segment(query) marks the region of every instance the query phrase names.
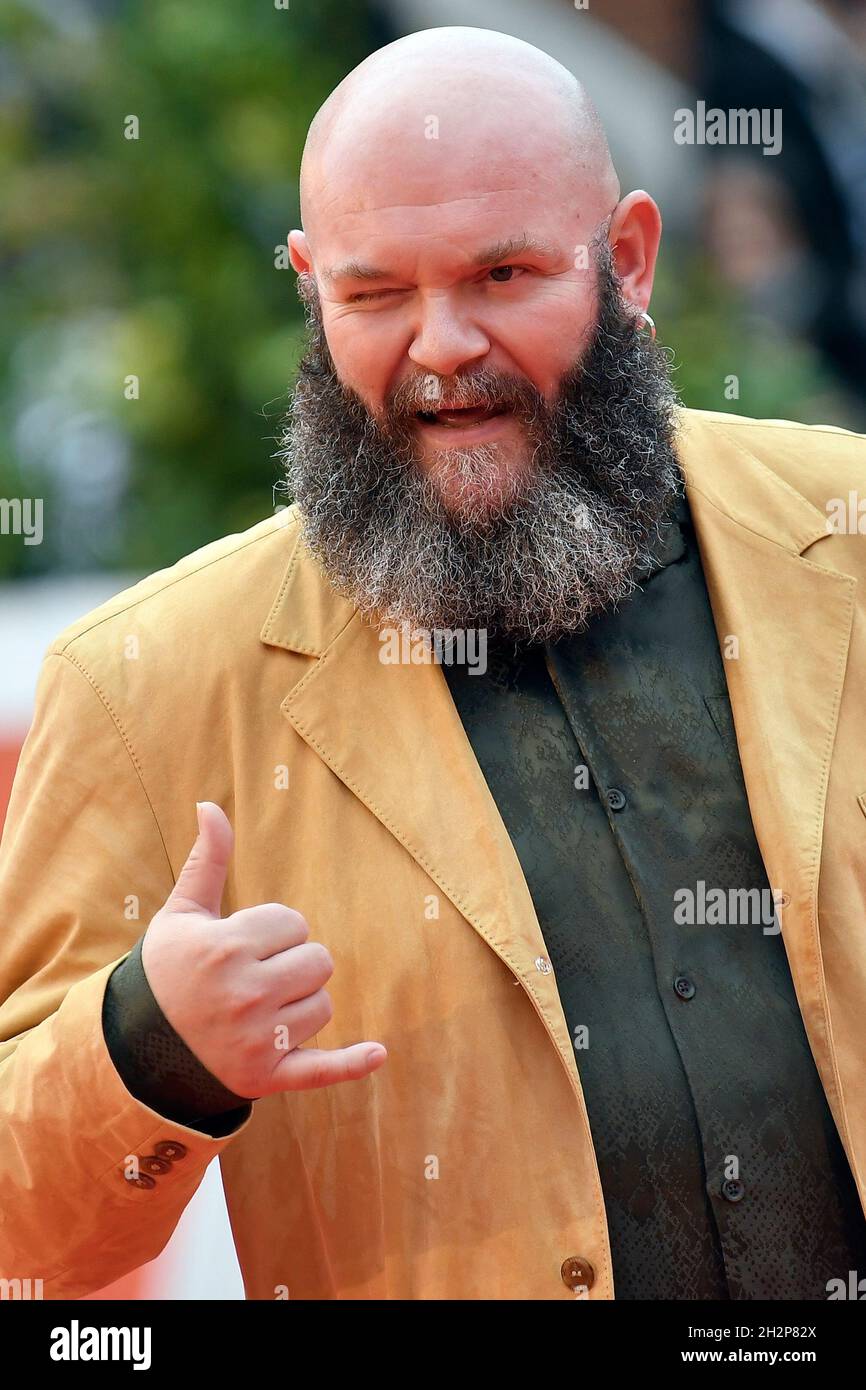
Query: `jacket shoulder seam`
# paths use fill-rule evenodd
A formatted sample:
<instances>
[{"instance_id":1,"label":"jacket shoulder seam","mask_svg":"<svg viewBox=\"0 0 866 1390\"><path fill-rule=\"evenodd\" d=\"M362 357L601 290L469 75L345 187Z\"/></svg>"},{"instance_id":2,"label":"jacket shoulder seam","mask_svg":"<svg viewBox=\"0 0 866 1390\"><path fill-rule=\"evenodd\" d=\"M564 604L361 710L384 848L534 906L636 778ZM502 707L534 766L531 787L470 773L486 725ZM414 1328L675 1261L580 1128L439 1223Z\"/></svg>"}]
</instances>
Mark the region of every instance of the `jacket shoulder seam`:
<instances>
[{"instance_id":1,"label":"jacket shoulder seam","mask_svg":"<svg viewBox=\"0 0 866 1390\"><path fill-rule=\"evenodd\" d=\"M93 690L112 722L134 770L164 853L167 867L172 883L175 881L170 858L165 841L154 806L146 788L143 771L131 740L123 726L119 716L107 694L96 680L75 655L64 650L48 653L67 662L76 669Z\"/></svg>"},{"instance_id":2,"label":"jacket shoulder seam","mask_svg":"<svg viewBox=\"0 0 866 1390\"><path fill-rule=\"evenodd\" d=\"M758 418L748 419L731 417L706 419L703 421L709 428L749 428L764 427L774 429L782 428L819 434L836 438L841 437L866 442L866 434L841 427L820 425L810 425L797 421Z\"/></svg>"},{"instance_id":3,"label":"jacket shoulder seam","mask_svg":"<svg viewBox=\"0 0 866 1390\"><path fill-rule=\"evenodd\" d=\"M61 642L61 636L56 637L48 649L48 654L66 655L69 648L102 625L158 597L176 585L239 552L272 536L276 532L269 532L264 536L254 537L235 547L200 564L195 567L166 581L150 593L132 600L123 607L114 609L95 620L86 627L74 633ZM299 525L299 520L296 516L289 522L284 524L284 529L288 530Z\"/></svg>"}]
</instances>

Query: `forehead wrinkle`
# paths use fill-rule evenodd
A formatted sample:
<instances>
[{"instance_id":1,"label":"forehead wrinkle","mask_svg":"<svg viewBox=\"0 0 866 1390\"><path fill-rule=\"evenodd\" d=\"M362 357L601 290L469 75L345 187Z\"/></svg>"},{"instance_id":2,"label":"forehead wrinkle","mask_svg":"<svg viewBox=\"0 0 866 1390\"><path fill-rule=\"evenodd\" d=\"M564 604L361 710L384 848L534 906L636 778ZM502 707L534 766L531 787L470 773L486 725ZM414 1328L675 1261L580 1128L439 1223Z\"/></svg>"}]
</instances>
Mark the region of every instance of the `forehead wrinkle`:
<instances>
[{"instance_id":1,"label":"forehead wrinkle","mask_svg":"<svg viewBox=\"0 0 866 1390\"><path fill-rule=\"evenodd\" d=\"M326 207L330 209L336 206L338 210L337 220L351 223L352 219L382 214L384 218L392 217L403 235L402 215L406 213L430 212L438 214L444 208L458 208L461 203L489 203L495 212L497 199L510 194L516 194L525 199L532 192L525 183L499 185L491 184L476 193L463 193L448 197L432 198L415 202L398 203L390 202L346 204L351 195L351 189L344 189L333 195ZM411 236L426 236L425 230L415 231L407 229L405 234ZM339 205L342 198L343 206Z\"/></svg>"},{"instance_id":2,"label":"forehead wrinkle","mask_svg":"<svg viewBox=\"0 0 866 1390\"><path fill-rule=\"evenodd\" d=\"M396 233L403 241L422 241L432 235L428 228L407 226L402 219L404 213L432 212L441 217L441 210L446 207L450 209L462 203L475 204L487 204L491 213L502 215L503 210L497 209L497 199L509 194L517 194L525 199L527 195L526 185L510 185L499 188L492 188L476 194L467 194L437 202L386 204L350 208L340 207L338 200L345 197L345 192L334 195L327 206L319 210L330 215L331 235L338 239L342 236L349 240L356 232L358 218L362 219L364 240L385 240ZM378 272L376 267L353 257L331 267L316 266L316 272L325 281L332 281L341 275L350 275L349 266L364 266L364 272L355 278L371 279L388 272ZM315 263L319 259L316 254L318 238L311 229L307 234ZM449 239L454 239L461 234L456 228L448 233ZM477 213L467 208L467 218L477 218ZM370 225L370 219L380 215L378 224ZM473 221L467 221L467 235L474 225Z\"/></svg>"}]
</instances>

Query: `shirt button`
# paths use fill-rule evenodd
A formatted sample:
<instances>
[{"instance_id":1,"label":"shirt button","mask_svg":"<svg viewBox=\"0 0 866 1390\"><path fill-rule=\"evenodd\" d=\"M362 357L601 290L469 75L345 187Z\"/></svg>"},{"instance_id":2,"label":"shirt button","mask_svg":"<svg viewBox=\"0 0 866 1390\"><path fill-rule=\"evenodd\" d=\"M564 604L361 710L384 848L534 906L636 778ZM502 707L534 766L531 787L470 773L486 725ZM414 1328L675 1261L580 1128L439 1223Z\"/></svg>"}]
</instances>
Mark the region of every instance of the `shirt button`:
<instances>
[{"instance_id":1,"label":"shirt button","mask_svg":"<svg viewBox=\"0 0 866 1390\"><path fill-rule=\"evenodd\" d=\"M690 1000L696 995L696 988L693 982L687 977L680 975L674 980L674 987L675 991L680 998L684 1000Z\"/></svg>"},{"instance_id":2,"label":"shirt button","mask_svg":"<svg viewBox=\"0 0 866 1390\"><path fill-rule=\"evenodd\" d=\"M178 1141L160 1141L154 1145L154 1154L171 1162L182 1159L187 1154L187 1147Z\"/></svg>"},{"instance_id":3,"label":"shirt button","mask_svg":"<svg viewBox=\"0 0 866 1390\"><path fill-rule=\"evenodd\" d=\"M546 957L540 956L535 961L535 966L538 971L543 974L547 974L551 973L553 968L549 960Z\"/></svg>"},{"instance_id":4,"label":"shirt button","mask_svg":"<svg viewBox=\"0 0 866 1390\"><path fill-rule=\"evenodd\" d=\"M158 1176L169 1172L172 1166L171 1161L167 1158L153 1154L141 1157L139 1161L140 1169L152 1176Z\"/></svg>"},{"instance_id":5,"label":"shirt button","mask_svg":"<svg viewBox=\"0 0 866 1390\"><path fill-rule=\"evenodd\" d=\"M624 793L618 788L610 788L607 793L607 799L609 807L614 811L621 811L627 805L627 799Z\"/></svg>"},{"instance_id":6,"label":"shirt button","mask_svg":"<svg viewBox=\"0 0 866 1390\"><path fill-rule=\"evenodd\" d=\"M726 1179L721 1185L721 1192L723 1197L728 1201L732 1203L736 1203L742 1200L745 1194L745 1186L741 1179Z\"/></svg>"},{"instance_id":7,"label":"shirt button","mask_svg":"<svg viewBox=\"0 0 866 1390\"><path fill-rule=\"evenodd\" d=\"M122 1175L128 1183L136 1187L142 1189L153 1189L156 1185L155 1179L144 1172L139 1172L137 1176L126 1175L125 1171Z\"/></svg>"},{"instance_id":8,"label":"shirt button","mask_svg":"<svg viewBox=\"0 0 866 1390\"><path fill-rule=\"evenodd\" d=\"M582 1257L577 1256L567 1258L561 1265L561 1277L565 1285L573 1290L582 1287L590 1289L595 1281L595 1272L591 1263Z\"/></svg>"}]
</instances>

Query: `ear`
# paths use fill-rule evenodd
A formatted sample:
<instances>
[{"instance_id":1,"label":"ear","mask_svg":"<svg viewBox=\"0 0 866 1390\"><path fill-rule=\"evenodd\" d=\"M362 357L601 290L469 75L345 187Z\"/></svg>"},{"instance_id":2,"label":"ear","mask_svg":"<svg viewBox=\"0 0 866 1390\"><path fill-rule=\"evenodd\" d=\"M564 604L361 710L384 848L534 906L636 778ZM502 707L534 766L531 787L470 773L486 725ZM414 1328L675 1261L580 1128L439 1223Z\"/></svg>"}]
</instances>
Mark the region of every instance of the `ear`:
<instances>
[{"instance_id":1,"label":"ear","mask_svg":"<svg viewBox=\"0 0 866 1390\"><path fill-rule=\"evenodd\" d=\"M306 237L302 230L293 230L289 233L288 246L291 263L298 274L312 271L312 260Z\"/></svg>"},{"instance_id":2,"label":"ear","mask_svg":"<svg viewBox=\"0 0 866 1390\"><path fill-rule=\"evenodd\" d=\"M613 253L614 268L622 284L622 297L640 311L646 310L650 301L662 227L661 215L658 207L649 194L642 190L635 190L622 199L613 212L608 237Z\"/></svg>"}]
</instances>

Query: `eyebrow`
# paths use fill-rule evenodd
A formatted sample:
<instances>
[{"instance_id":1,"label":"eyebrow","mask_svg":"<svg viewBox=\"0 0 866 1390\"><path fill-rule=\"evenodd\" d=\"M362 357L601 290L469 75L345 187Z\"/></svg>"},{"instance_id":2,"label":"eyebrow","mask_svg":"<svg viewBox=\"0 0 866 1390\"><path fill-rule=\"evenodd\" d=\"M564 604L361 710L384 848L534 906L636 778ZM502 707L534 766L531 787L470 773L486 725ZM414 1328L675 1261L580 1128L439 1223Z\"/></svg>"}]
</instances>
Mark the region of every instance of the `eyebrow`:
<instances>
[{"instance_id":1,"label":"eyebrow","mask_svg":"<svg viewBox=\"0 0 866 1390\"><path fill-rule=\"evenodd\" d=\"M555 258L559 253L553 243L525 234L498 240L471 257L470 266L477 269L498 264L510 257L528 253L544 258ZM343 279L366 281L376 281L393 277L391 272L354 260L350 260L338 266L323 270L324 279L330 282Z\"/></svg>"}]
</instances>

